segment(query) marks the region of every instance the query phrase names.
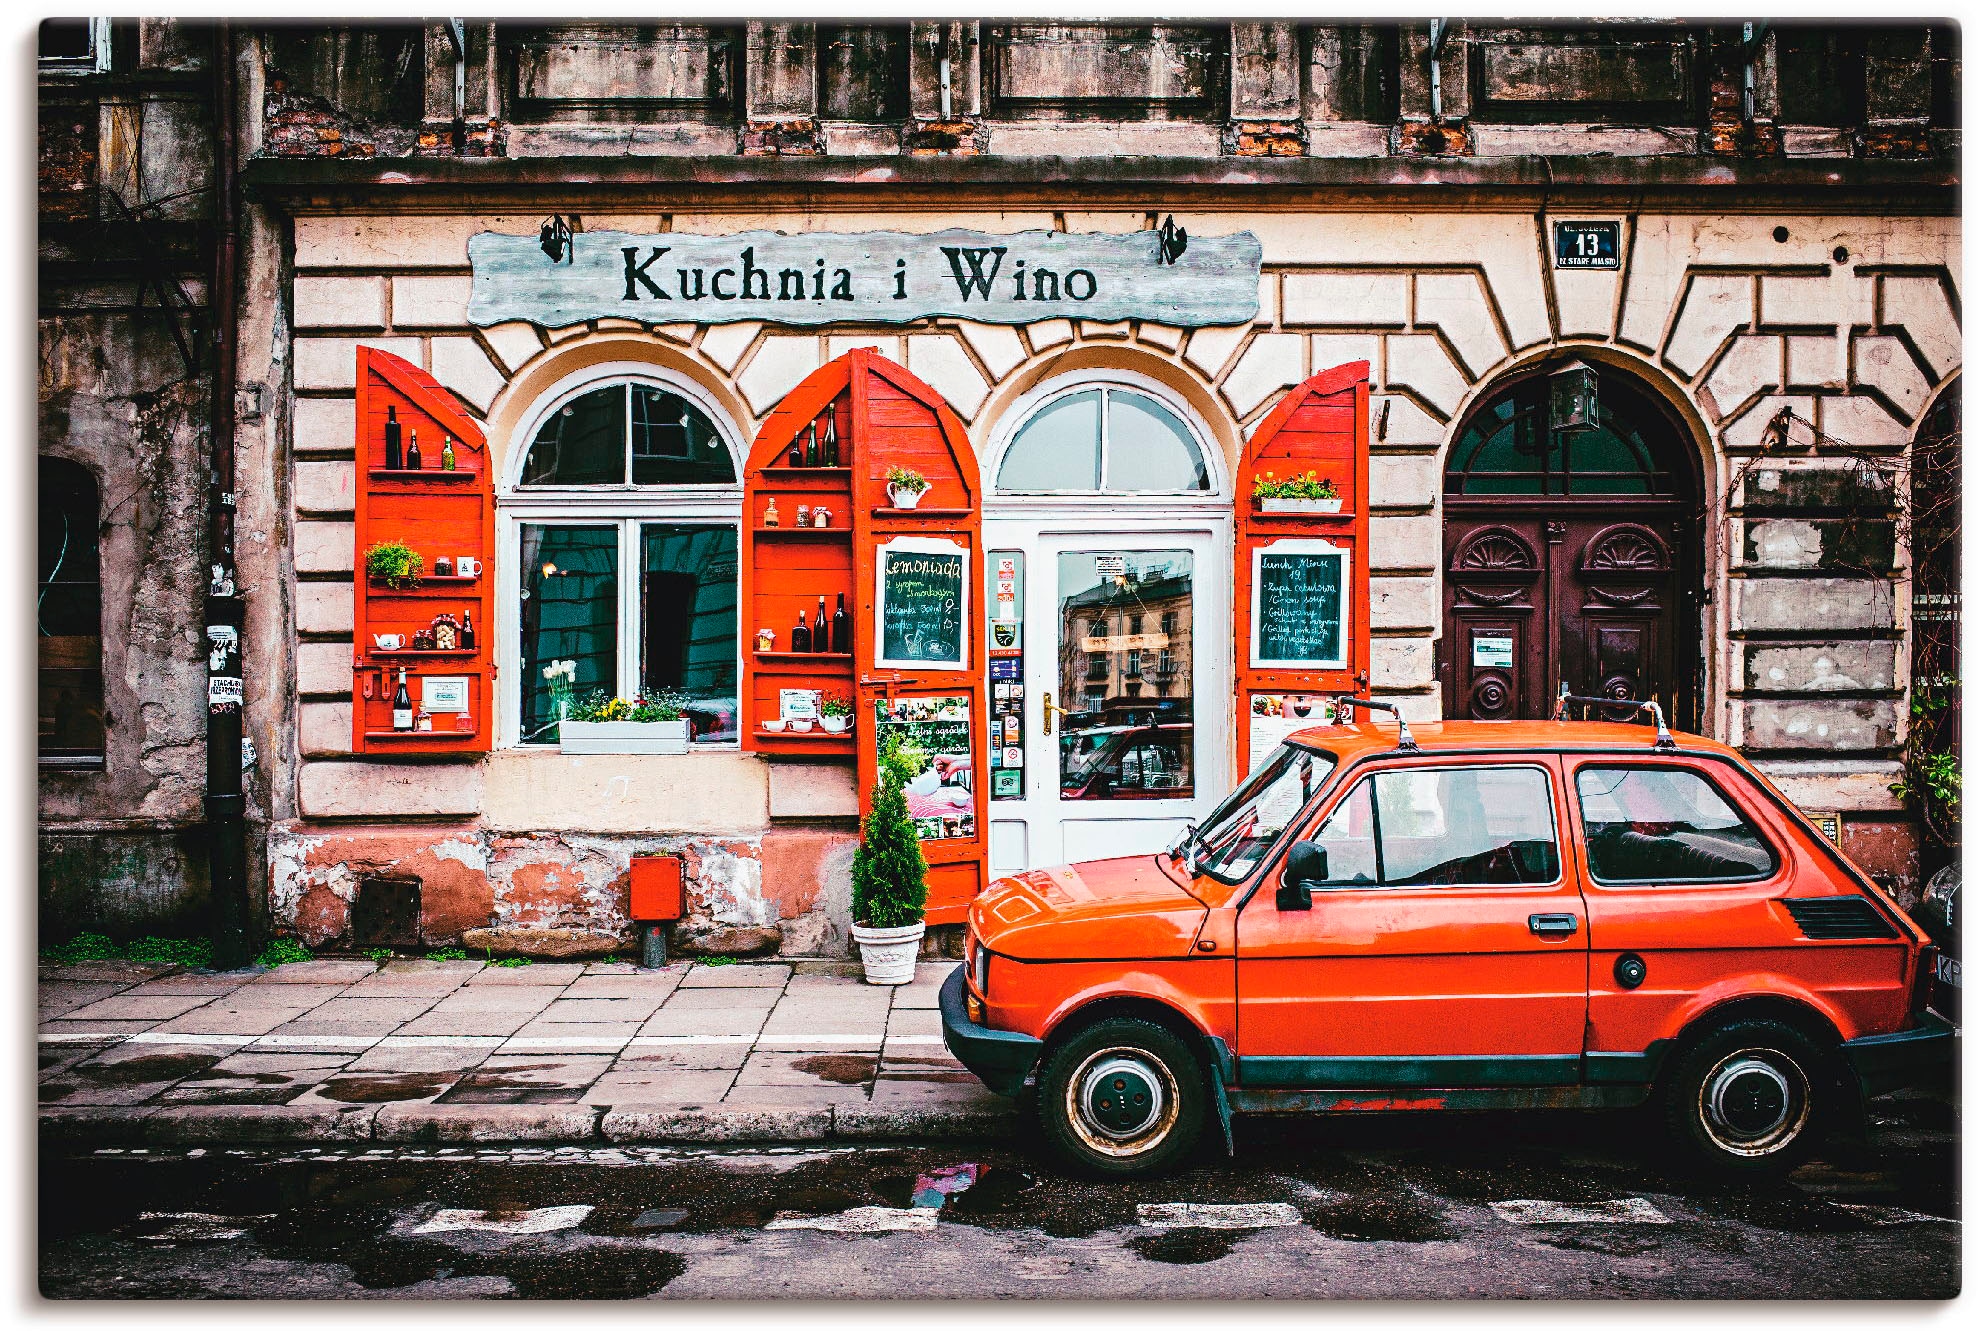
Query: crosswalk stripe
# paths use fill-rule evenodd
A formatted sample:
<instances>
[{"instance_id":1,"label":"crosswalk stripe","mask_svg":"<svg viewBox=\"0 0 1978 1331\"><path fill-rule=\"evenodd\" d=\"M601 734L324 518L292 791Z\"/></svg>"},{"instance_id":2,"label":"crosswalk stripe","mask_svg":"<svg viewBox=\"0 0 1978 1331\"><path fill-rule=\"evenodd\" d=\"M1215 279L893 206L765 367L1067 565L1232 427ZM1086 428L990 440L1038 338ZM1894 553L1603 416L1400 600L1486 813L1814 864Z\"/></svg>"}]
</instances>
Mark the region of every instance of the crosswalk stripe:
<instances>
[{"instance_id":1,"label":"crosswalk stripe","mask_svg":"<svg viewBox=\"0 0 1978 1331\"><path fill-rule=\"evenodd\" d=\"M865 1206L830 1215L809 1216L781 1213L766 1224L767 1230L805 1230L851 1234L906 1232L928 1233L936 1229L938 1210L931 1208L900 1208Z\"/></svg>"},{"instance_id":2,"label":"crosswalk stripe","mask_svg":"<svg viewBox=\"0 0 1978 1331\"><path fill-rule=\"evenodd\" d=\"M1522 1225L1594 1223L1623 1224L1668 1224L1670 1219L1645 1198L1626 1197L1597 1202L1575 1203L1530 1199L1493 1202L1489 1205L1499 1218L1509 1223Z\"/></svg>"},{"instance_id":3,"label":"crosswalk stripe","mask_svg":"<svg viewBox=\"0 0 1978 1331\"><path fill-rule=\"evenodd\" d=\"M1302 1218L1295 1207L1287 1203L1265 1203L1217 1204L1177 1203L1142 1203L1137 1206L1138 1223L1144 1227L1159 1228L1244 1229L1295 1226L1302 1224Z\"/></svg>"},{"instance_id":4,"label":"crosswalk stripe","mask_svg":"<svg viewBox=\"0 0 1978 1331\"><path fill-rule=\"evenodd\" d=\"M443 1209L411 1230L413 1234L429 1234L472 1230L517 1235L531 1235L558 1231L576 1227L591 1213L593 1206L580 1204L529 1209L511 1218L492 1218L489 1211L469 1209Z\"/></svg>"},{"instance_id":5,"label":"crosswalk stripe","mask_svg":"<svg viewBox=\"0 0 1978 1331\"><path fill-rule=\"evenodd\" d=\"M1880 1227L1919 1223L1956 1223L1943 1217L1922 1213L1896 1206L1855 1203L1833 1202L1836 1207L1857 1215L1871 1225Z\"/></svg>"}]
</instances>

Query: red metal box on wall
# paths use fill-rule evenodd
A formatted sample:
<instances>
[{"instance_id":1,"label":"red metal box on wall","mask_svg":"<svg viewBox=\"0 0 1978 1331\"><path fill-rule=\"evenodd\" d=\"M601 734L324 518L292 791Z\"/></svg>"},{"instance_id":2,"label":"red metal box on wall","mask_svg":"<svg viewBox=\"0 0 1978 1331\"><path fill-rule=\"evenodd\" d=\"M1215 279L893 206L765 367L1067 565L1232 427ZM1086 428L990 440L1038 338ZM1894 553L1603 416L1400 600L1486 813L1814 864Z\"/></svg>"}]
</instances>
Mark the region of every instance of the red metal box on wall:
<instances>
[{"instance_id":1,"label":"red metal box on wall","mask_svg":"<svg viewBox=\"0 0 1978 1331\"><path fill-rule=\"evenodd\" d=\"M630 916L636 922L666 922L679 920L684 914L681 860L673 855L634 855L630 865Z\"/></svg>"}]
</instances>

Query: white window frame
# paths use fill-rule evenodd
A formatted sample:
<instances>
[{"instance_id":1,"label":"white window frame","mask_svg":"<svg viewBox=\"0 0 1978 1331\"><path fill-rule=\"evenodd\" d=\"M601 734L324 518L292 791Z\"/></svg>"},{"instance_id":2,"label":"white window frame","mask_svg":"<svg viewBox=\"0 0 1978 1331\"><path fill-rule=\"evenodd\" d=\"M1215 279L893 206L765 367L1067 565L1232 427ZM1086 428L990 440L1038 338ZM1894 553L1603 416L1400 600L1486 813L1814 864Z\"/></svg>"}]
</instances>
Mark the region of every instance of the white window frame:
<instances>
[{"instance_id":1,"label":"white window frame","mask_svg":"<svg viewBox=\"0 0 1978 1331\"><path fill-rule=\"evenodd\" d=\"M38 56L38 72L43 75L57 75L80 76L108 72L111 68L111 19L107 17L88 18L90 42L88 53L82 57L52 57Z\"/></svg>"},{"instance_id":2,"label":"white window frame","mask_svg":"<svg viewBox=\"0 0 1978 1331\"><path fill-rule=\"evenodd\" d=\"M1229 490L1221 452L1190 403L1158 380L1133 372L1104 369L1086 369L1053 376L1017 400L998 425L991 442L988 492L998 504L1044 507L1063 505L1070 499L1100 498L1109 505L1157 508L1171 513L1177 505L1227 508ZM1008 452L1023 428L1044 409L1069 395L1093 389L1101 390L1101 471L1099 489L1033 490L1004 490L998 480ZM1204 460L1210 487L1205 490L1146 491L1108 491L1111 443L1109 390L1127 390L1152 398L1181 421Z\"/></svg>"},{"instance_id":3,"label":"white window frame","mask_svg":"<svg viewBox=\"0 0 1978 1331\"><path fill-rule=\"evenodd\" d=\"M584 367L550 387L523 418L515 431L497 494L496 663L499 677L496 743L499 748L551 749L555 746L522 742L520 611L524 570L521 560L521 530L524 524L616 528L618 532L618 679L621 695L637 687L644 637L640 603L642 544L640 528L649 522L731 527L736 531L739 559L745 454L737 426L705 390L691 380L646 362L617 361ZM535 435L553 412L584 393L621 383L642 384L684 396L708 417L734 465L736 482L725 485L637 485L630 483L521 487L520 482ZM742 635L738 601L736 656L737 704L740 700ZM690 752L736 752L740 740L730 743L692 745ZM627 476L630 465L628 392Z\"/></svg>"}]
</instances>

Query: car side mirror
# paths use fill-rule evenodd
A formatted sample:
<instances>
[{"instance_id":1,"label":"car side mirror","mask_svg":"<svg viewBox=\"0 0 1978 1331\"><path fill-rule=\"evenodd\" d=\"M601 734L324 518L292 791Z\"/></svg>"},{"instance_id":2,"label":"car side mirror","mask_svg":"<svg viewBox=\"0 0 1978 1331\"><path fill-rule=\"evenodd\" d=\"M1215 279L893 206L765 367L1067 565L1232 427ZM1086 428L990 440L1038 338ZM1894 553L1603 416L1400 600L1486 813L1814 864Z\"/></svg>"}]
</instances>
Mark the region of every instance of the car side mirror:
<instances>
[{"instance_id":1,"label":"car side mirror","mask_svg":"<svg viewBox=\"0 0 1978 1331\"><path fill-rule=\"evenodd\" d=\"M1328 875L1327 853L1324 848L1311 841L1300 841L1290 848L1276 897L1277 908L1281 911L1306 911L1312 908L1312 886L1324 883Z\"/></svg>"}]
</instances>

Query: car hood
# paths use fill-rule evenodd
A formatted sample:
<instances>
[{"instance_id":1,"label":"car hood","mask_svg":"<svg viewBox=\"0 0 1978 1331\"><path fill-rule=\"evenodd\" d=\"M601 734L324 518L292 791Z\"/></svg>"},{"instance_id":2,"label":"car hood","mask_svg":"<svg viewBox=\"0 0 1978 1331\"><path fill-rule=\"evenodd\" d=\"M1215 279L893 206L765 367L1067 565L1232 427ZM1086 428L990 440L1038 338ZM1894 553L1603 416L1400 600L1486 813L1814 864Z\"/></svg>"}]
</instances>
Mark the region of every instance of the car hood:
<instances>
[{"instance_id":1,"label":"car hood","mask_svg":"<svg viewBox=\"0 0 1978 1331\"><path fill-rule=\"evenodd\" d=\"M1030 960L1178 957L1188 955L1207 909L1161 870L1154 856L1136 856L1031 870L994 880L974 901L968 918L978 938L996 954Z\"/></svg>"}]
</instances>

